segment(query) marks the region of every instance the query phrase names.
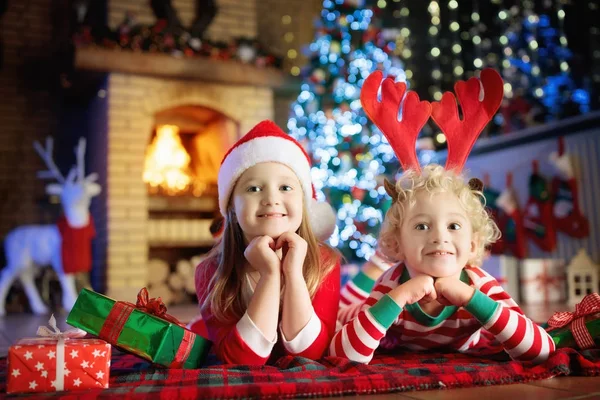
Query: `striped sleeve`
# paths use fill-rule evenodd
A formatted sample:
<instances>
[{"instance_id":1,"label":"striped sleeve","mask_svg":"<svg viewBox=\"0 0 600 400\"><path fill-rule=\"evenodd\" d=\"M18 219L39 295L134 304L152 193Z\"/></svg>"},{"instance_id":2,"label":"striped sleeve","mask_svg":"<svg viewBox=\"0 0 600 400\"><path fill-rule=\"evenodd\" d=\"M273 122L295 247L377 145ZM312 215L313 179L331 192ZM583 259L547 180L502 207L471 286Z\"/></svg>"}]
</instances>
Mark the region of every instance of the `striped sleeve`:
<instances>
[{"instance_id":1,"label":"striped sleeve","mask_svg":"<svg viewBox=\"0 0 600 400\"><path fill-rule=\"evenodd\" d=\"M392 267L396 263L386 256L378 247L372 256L369 259L361 268L361 271L352 278L343 288L341 292L340 303L340 310L349 307L351 307L358 303L361 304L367 299L375 284L375 280L371 278L363 272L362 272L366 265L371 265L376 267L383 273Z\"/></svg>"},{"instance_id":2,"label":"striped sleeve","mask_svg":"<svg viewBox=\"0 0 600 400\"><path fill-rule=\"evenodd\" d=\"M356 304L361 304L368 298L369 294L373 288L375 281L361 271L342 288L340 298L340 309Z\"/></svg>"},{"instance_id":3,"label":"striped sleeve","mask_svg":"<svg viewBox=\"0 0 600 400\"><path fill-rule=\"evenodd\" d=\"M483 327L495 336L512 359L520 361L532 361L536 363L545 361L555 350L555 345L552 339L544 329L526 317L513 299L509 296L495 279L479 268L469 267L470 275L477 289L471 301L465 308L482 323Z\"/></svg>"},{"instance_id":4,"label":"striped sleeve","mask_svg":"<svg viewBox=\"0 0 600 400\"><path fill-rule=\"evenodd\" d=\"M360 310L363 304L368 297L375 284L375 281L361 271L350 281L345 284L340 294L340 304L337 316L338 328L356 316Z\"/></svg>"},{"instance_id":5,"label":"striped sleeve","mask_svg":"<svg viewBox=\"0 0 600 400\"><path fill-rule=\"evenodd\" d=\"M359 307L354 307L358 312L356 316L348 321L344 325L335 335L330 345L330 355L347 358L353 361L364 363L370 362L376 349L389 328L398 317L402 310L387 293L398 285L397 279L398 275L394 271L403 266L399 265L385 272L378 280L371 294L365 303Z\"/></svg>"}]
</instances>

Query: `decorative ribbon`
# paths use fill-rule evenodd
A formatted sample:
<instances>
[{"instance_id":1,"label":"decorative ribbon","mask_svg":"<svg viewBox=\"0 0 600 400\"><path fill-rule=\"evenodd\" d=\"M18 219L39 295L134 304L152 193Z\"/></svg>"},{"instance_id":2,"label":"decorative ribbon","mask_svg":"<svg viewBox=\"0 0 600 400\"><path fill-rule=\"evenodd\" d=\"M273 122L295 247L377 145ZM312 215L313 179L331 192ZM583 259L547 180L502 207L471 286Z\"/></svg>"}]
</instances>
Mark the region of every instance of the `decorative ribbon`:
<instances>
[{"instance_id":1,"label":"decorative ribbon","mask_svg":"<svg viewBox=\"0 0 600 400\"><path fill-rule=\"evenodd\" d=\"M531 279L527 279L523 280L523 283L529 283L534 282L539 284L538 289L542 290L544 294L544 300L546 303L549 302L549 287L553 286L560 289L560 283L566 279L561 276L554 276L548 275L547 269L549 264L544 260L542 263L543 272Z\"/></svg>"},{"instance_id":2,"label":"decorative ribbon","mask_svg":"<svg viewBox=\"0 0 600 400\"><path fill-rule=\"evenodd\" d=\"M585 316L600 312L600 295L597 293L593 293L584 297L580 303L576 304L575 308L575 312L556 312L548 321L548 325L553 328L560 328L572 322L570 329L572 332L576 342L580 349L586 349L594 346L595 344L593 339L585 326Z\"/></svg>"},{"instance_id":3,"label":"decorative ribbon","mask_svg":"<svg viewBox=\"0 0 600 400\"><path fill-rule=\"evenodd\" d=\"M131 303L123 301L119 301L115 302L100 331L98 336L112 344L117 345L118 339L124 326L133 310L137 309L145 313L150 314L177 325L184 329L184 333L183 337L172 362L169 366L172 368L181 368L187 359L193 347L195 339L195 334L185 328L184 324L174 317L166 313L167 308L160 298L149 298L148 290L144 287L139 291L135 305Z\"/></svg>"},{"instance_id":4,"label":"decorative ribbon","mask_svg":"<svg viewBox=\"0 0 600 400\"><path fill-rule=\"evenodd\" d=\"M83 338L86 334L86 332L80 329L76 328L69 329L64 332L60 331L57 326L55 317L52 314L48 323L52 330L45 326L39 326L37 332L38 336L57 340L56 349L56 377L54 382L56 391L60 391L64 390L64 379L65 363L64 359L65 347L65 339Z\"/></svg>"}]
</instances>

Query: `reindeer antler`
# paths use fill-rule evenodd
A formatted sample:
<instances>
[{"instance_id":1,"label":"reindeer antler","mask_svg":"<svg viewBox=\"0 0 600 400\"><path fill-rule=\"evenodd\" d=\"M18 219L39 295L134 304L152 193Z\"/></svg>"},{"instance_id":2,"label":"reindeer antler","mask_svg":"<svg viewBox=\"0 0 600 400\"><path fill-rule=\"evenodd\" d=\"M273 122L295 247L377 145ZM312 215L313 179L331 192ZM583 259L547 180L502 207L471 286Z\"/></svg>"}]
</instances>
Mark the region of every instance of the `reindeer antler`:
<instances>
[{"instance_id":1,"label":"reindeer antler","mask_svg":"<svg viewBox=\"0 0 600 400\"><path fill-rule=\"evenodd\" d=\"M417 136L431 114L431 107L429 101L420 101L418 96L415 92L409 91L403 105L402 120L398 121L397 117L407 86L402 82L394 83L393 79L389 77L383 80L381 98L381 103L377 98L377 93L381 83L383 75L381 71L375 71L366 78L361 90L360 101L367 115L371 120L382 132L392 147L404 170L413 169L420 171L415 148Z\"/></svg>"},{"instance_id":2,"label":"reindeer antler","mask_svg":"<svg viewBox=\"0 0 600 400\"><path fill-rule=\"evenodd\" d=\"M471 150L477 138L485 126L492 118L497 111L501 103L503 95L503 81L499 74L493 69L486 69L481 72L481 83L475 76L467 81L458 81L455 85L455 89L463 114L463 121L459 119L456 100L453 94L449 92L444 93L441 102L433 102L431 106L433 119L446 136L448 145L448 156L445 169L454 169L458 172L462 169Z\"/></svg>"},{"instance_id":3,"label":"reindeer antler","mask_svg":"<svg viewBox=\"0 0 600 400\"><path fill-rule=\"evenodd\" d=\"M66 181L64 177L53 161L52 157L53 149L53 140L51 137L47 137L45 142L46 148L42 148L38 141L34 141L34 147L48 168L48 170L44 171L39 171L37 175L42 179L55 179L62 184Z\"/></svg>"},{"instance_id":4,"label":"reindeer antler","mask_svg":"<svg viewBox=\"0 0 600 400\"><path fill-rule=\"evenodd\" d=\"M83 137L79 139L78 145L75 150L77 163L77 180L82 182L85 178L85 161L86 141Z\"/></svg>"}]
</instances>

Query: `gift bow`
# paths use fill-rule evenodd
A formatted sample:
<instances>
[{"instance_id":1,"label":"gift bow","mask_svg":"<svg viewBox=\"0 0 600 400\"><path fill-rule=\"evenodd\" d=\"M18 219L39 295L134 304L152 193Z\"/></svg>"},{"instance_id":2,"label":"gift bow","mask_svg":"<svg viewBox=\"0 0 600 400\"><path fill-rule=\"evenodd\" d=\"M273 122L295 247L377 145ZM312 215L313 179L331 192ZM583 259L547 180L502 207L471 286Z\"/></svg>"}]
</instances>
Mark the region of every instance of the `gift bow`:
<instances>
[{"instance_id":1,"label":"gift bow","mask_svg":"<svg viewBox=\"0 0 600 400\"><path fill-rule=\"evenodd\" d=\"M48 323L48 324L52 330L45 326L39 326L37 331L37 335L41 337L46 337L57 340L62 339L66 339L81 338L85 336L87 332L78 328L72 328L62 332L57 326L56 320L52 313Z\"/></svg>"},{"instance_id":2,"label":"gift bow","mask_svg":"<svg viewBox=\"0 0 600 400\"><path fill-rule=\"evenodd\" d=\"M39 326L37 332L37 336L45 337L57 340L56 349L56 377L54 383L55 391L60 391L64 390L65 364L65 339L83 338L86 334L86 332L80 329L76 328L69 329L63 332L60 331L57 326L55 317L52 314L48 323L52 330L45 326Z\"/></svg>"},{"instance_id":3,"label":"gift bow","mask_svg":"<svg viewBox=\"0 0 600 400\"><path fill-rule=\"evenodd\" d=\"M164 303L160 297L156 298L149 298L148 290L144 287L138 292L135 308L147 313L168 321L178 325L182 327L186 327L179 320L172 316L166 313L167 309L166 305Z\"/></svg>"},{"instance_id":4,"label":"gift bow","mask_svg":"<svg viewBox=\"0 0 600 400\"><path fill-rule=\"evenodd\" d=\"M575 308L575 312L556 312L548 321L548 326L555 328L560 328L572 322L571 329L576 342L580 349L585 349L593 347L595 343L585 326L585 316L600 312L600 294L596 293L592 293L584 297L580 303L576 304Z\"/></svg>"}]
</instances>

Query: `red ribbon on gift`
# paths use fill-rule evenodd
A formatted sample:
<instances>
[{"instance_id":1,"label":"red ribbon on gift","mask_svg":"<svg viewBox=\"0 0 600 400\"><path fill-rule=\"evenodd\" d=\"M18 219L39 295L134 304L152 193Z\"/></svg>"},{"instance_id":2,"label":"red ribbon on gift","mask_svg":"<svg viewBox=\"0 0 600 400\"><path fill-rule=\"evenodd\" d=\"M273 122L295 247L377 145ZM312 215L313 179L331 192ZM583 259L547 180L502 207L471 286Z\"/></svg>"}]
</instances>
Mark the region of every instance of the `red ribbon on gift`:
<instances>
[{"instance_id":1,"label":"red ribbon on gift","mask_svg":"<svg viewBox=\"0 0 600 400\"><path fill-rule=\"evenodd\" d=\"M167 308L166 306L160 297L156 298L149 298L148 290L144 287L138 292L136 304L134 307L142 311L173 323L185 328L185 325L181 323L178 319L166 313Z\"/></svg>"},{"instance_id":2,"label":"red ribbon on gift","mask_svg":"<svg viewBox=\"0 0 600 400\"><path fill-rule=\"evenodd\" d=\"M562 276L555 276L549 275L547 270L548 266L546 261L543 261L542 264L543 272L530 279L524 279L522 282L526 284L531 283L538 283L538 289L543 291L544 295L544 302L547 303L549 302L549 287L553 286L560 289L561 283L566 279Z\"/></svg>"},{"instance_id":3,"label":"red ribbon on gift","mask_svg":"<svg viewBox=\"0 0 600 400\"><path fill-rule=\"evenodd\" d=\"M139 291L135 305L131 303L123 301L119 301L115 302L100 331L98 336L112 344L117 345L118 339L124 326L133 310L137 309L141 311L155 316L184 328L184 335L172 362L168 367L175 368L181 368L187 359L193 346L195 339L195 334L185 328L185 325L174 317L166 313L167 308L161 298L149 298L148 290L144 287Z\"/></svg>"},{"instance_id":4,"label":"red ribbon on gift","mask_svg":"<svg viewBox=\"0 0 600 400\"><path fill-rule=\"evenodd\" d=\"M581 350L593 347L595 344L593 339L585 326L585 316L600 312L600 295L597 293L593 293L584 297L580 303L576 304L575 308L575 312L557 312L548 320L548 325L553 328L560 328L572 322L571 329L575 341Z\"/></svg>"}]
</instances>

